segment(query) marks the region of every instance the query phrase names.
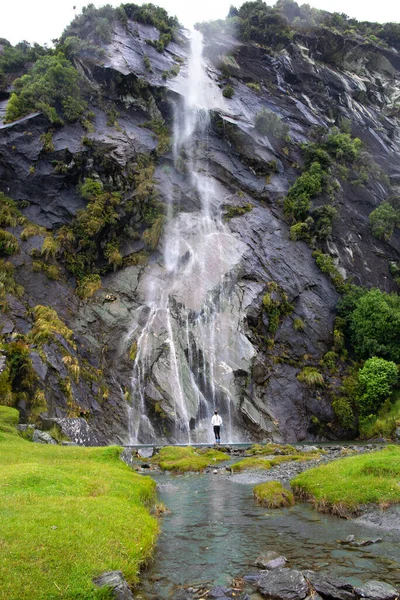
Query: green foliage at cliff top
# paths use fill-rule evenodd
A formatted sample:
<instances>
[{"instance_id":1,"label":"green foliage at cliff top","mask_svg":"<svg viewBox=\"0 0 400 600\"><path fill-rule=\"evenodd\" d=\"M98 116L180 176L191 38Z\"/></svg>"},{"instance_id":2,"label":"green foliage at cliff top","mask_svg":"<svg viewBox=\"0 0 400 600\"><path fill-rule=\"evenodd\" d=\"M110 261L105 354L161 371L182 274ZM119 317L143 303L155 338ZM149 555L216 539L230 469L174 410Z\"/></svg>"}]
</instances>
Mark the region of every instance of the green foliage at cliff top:
<instances>
[{"instance_id":1,"label":"green foliage at cliff top","mask_svg":"<svg viewBox=\"0 0 400 600\"><path fill-rule=\"evenodd\" d=\"M381 451L346 458L303 472L290 482L296 493L311 499L316 509L322 512L330 512L343 516L353 513L357 513L362 505L371 503L388 504L400 502L400 487L397 483L400 476L400 447L390 446Z\"/></svg>"},{"instance_id":2,"label":"green foliage at cliff top","mask_svg":"<svg viewBox=\"0 0 400 600\"><path fill-rule=\"evenodd\" d=\"M93 448L50 446L31 443L18 436L14 427L18 419L18 412L11 408L0 406L0 499L2 509L0 516L1 541L0 546L0 597L9 600L28 598L47 600L58 598L74 600L89 600L109 598L109 593L98 589L92 582L92 578L106 571L120 569L131 584L137 583L140 566L151 557L158 530L157 521L148 513L155 500L155 484L150 478L137 475L119 460L119 447Z\"/></svg>"},{"instance_id":3,"label":"green foliage at cliff top","mask_svg":"<svg viewBox=\"0 0 400 600\"><path fill-rule=\"evenodd\" d=\"M357 34L363 36L369 42L374 44L385 43L398 49L400 48L400 23L389 23L383 24L357 21L343 13L336 12L332 13L314 8L307 4L298 5L294 0L278 0L274 6L269 6L262 0L246 1L239 9L232 6L226 19L196 25L207 35L215 33L228 27L236 36L245 41L253 41L259 44L279 49L287 45L297 33L307 33L316 32L323 36L324 29L351 37Z\"/></svg>"},{"instance_id":4,"label":"green foliage at cliff top","mask_svg":"<svg viewBox=\"0 0 400 600\"><path fill-rule=\"evenodd\" d=\"M43 56L36 61L30 72L15 80L14 85L15 89L7 105L6 112L6 122L13 121L35 111L42 111L55 124L63 124L62 117L69 121L75 121L82 115L86 107L86 103L81 96L81 82L79 73L62 52L53 55Z\"/></svg>"},{"instance_id":5,"label":"green foliage at cliff top","mask_svg":"<svg viewBox=\"0 0 400 600\"><path fill-rule=\"evenodd\" d=\"M159 453L152 459L152 462L159 465L162 470L172 471L181 473L190 471L197 472L204 470L209 465L215 464L217 462L228 460L227 455L220 451L211 449L204 451L195 449L191 447L176 447L168 446L161 449Z\"/></svg>"}]
</instances>

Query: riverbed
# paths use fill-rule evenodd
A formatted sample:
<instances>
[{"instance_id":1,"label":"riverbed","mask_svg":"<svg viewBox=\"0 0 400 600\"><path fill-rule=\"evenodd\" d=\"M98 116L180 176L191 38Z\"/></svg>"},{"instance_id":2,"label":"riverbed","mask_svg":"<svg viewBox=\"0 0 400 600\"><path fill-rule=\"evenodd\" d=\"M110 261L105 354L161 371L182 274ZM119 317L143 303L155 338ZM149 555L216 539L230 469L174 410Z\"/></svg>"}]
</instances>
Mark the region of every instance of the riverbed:
<instances>
[{"instance_id":1,"label":"riverbed","mask_svg":"<svg viewBox=\"0 0 400 600\"><path fill-rule=\"evenodd\" d=\"M370 579L376 579L400 586L400 533L374 528L317 512L308 504L300 503L290 508L270 510L258 505L253 498L254 474L233 475L221 468L217 473L175 475L168 473L157 472L152 475L158 485L159 500L170 510L162 519L155 560L142 575L142 584L135 598L156 599L169 599L177 597L182 593L182 588L224 585L230 586L233 579L255 571L254 560L261 553L272 549L288 558L287 566L299 569L311 569L336 576L350 578L354 586ZM337 540L345 540L351 533L359 540L382 538L382 541L365 547L350 547L339 544ZM257 480L263 477L257 474Z\"/></svg>"}]
</instances>

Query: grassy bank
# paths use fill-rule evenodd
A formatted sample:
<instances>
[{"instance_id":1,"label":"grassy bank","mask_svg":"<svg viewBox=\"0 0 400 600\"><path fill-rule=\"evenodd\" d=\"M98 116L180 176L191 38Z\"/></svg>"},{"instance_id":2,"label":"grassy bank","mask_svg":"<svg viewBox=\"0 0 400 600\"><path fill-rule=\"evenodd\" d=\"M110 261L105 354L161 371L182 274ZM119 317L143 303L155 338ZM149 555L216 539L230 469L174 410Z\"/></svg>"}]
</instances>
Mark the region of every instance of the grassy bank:
<instances>
[{"instance_id":1,"label":"grassy bank","mask_svg":"<svg viewBox=\"0 0 400 600\"><path fill-rule=\"evenodd\" d=\"M258 503L269 508L275 508L286 507L294 505L294 497L292 492L285 489L281 483L277 481L270 481L255 486L253 489L253 494Z\"/></svg>"},{"instance_id":2,"label":"grassy bank","mask_svg":"<svg viewBox=\"0 0 400 600\"><path fill-rule=\"evenodd\" d=\"M50 446L31 443L20 438L14 429L19 414L14 409L0 406L0 600L21 600L27 598L38 600L62 599L87 600L108 598L110 594L95 587L92 582L93 577L109 570L120 569L130 584L136 583L141 565L151 556L158 531L157 521L148 511L155 499L155 484L150 478L137 475L119 460L120 449L116 447L94 448Z\"/></svg>"},{"instance_id":3,"label":"grassy bank","mask_svg":"<svg viewBox=\"0 0 400 600\"><path fill-rule=\"evenodd\" d=\"M383 508L391 504L400 502L400 487L398 483L400 475L400 446L389 446L383 450L369 454L365 454L342 459L301 473L290 483L296 495L312 501L316 509L322 512L330 512L344 517L359 513L361 506L374 503L378 504Z\"/></svg>"},{"instance_id":4,"label":"grassy bank","mask_svg":"<svg viewBox=\"0 0 400 600\"><path fill-rule=\"evenodd\" d=\"M180 473L189 472L202 472L207 466L215 464L219 462L228 460L229 458L226 454L220 451L212 449L195 449L191 447L176 447L168 446L161 449L159 453L152 459L153 464L158 464L161 469Z\"/></svg>"}]
</instances>

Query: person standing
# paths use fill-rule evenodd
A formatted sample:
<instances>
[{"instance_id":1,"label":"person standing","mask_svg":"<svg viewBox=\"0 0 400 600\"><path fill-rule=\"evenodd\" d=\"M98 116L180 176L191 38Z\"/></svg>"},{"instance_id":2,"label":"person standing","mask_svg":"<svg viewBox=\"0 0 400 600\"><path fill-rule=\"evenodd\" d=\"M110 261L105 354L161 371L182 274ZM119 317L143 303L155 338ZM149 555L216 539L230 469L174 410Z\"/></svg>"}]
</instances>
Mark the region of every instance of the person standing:
<instances>
[{"instance_id":1,"label":"person standing","mask_svg":"<svg viewBox=\"0 0 400 600\"><path fill-rule=\"evenodd\" d=\"M211 423L214 429L215 441L216 444L220 444L220 428L222 424L222 419L219 414L217 410L214 410L214 414L211 420Z\"/></svg>"}]
</instances>

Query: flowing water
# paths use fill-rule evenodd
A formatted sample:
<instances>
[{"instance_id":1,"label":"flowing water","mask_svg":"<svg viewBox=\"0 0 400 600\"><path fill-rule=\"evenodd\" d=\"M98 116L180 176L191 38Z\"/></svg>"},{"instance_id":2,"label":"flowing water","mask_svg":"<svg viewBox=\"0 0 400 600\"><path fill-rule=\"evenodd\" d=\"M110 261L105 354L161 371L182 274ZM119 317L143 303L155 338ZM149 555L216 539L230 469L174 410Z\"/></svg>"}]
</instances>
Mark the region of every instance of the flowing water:
<instances>
[{"instance_id":1,"label":"flowing water","mask_svg":"<svg viewBox=\"0 0 400 600\"><path fill-rule=\"evenodd\" d=\"M155 474L154 479L158 482L159 498L172 511L163 517L155 561L142 577L143 583L136 598L170 599L180 596L182 586L201 586L230 585L233 578L258 571L253 565L258 554L270 549L287 556L289 568L309 569L351 579L354 586L373 578L400 586L400 534L357 524L333 516L317 513L308 504L299 504L287 509L269 510L256 504L252 496L254 474L233 475L223 472L217 474L188 475ZM352 533L360 540L382 537L382 542L363 547L348 547L340 545L337 540L343 540Z\"/></svg>"},{"instance_id":2,"label":"flowing water","mask_svg":"<svg viewBox=\"0 0 400 600\"><path fill-rule=\"evenodd\" d=\"M240 400L234 373L248 366L254 354L253 347L242 332L241 300L235 287L237 267L247 247L232 235L222 220L223 193L207 169L207 139L210 122L209 110L221 107L223 99L220 91L207 76L202 53L202 35L198 32L192 32L190 60L187 69L187 91L175 107L173 148L175 163L185 170L187 179L198 203L198 210L185 213L185 207L178 206L171 187L168 204L163 242L163 255L147 267L137 289L142 304L136 313L128 338L138 344L132 381L132 407L130 411L130 443L150 443L164 439L181 443L212 442L210 422L213 411L217 406L223 419L225 439L230 442L242 442L239 430L235 425L235 408ZM155 407L166 416L166 422L174 424L174 430L162 431L153 429L151 411Z\"/></svg>"}]
</instances>

